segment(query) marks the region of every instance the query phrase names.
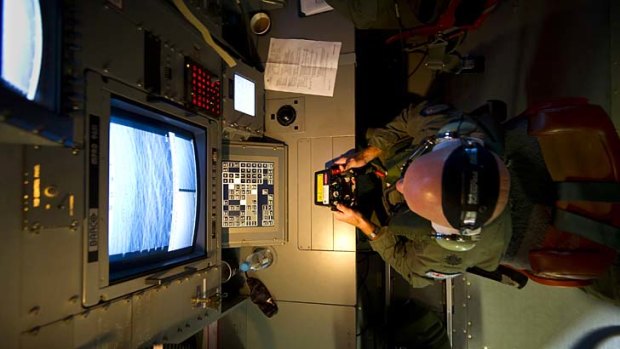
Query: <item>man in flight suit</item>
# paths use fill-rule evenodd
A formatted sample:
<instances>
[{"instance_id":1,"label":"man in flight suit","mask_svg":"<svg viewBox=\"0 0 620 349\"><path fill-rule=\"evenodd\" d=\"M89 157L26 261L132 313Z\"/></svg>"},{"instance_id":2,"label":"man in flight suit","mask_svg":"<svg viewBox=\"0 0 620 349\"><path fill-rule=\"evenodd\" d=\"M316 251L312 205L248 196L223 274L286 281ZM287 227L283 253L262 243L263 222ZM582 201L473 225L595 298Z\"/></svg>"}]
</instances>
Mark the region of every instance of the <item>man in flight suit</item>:
<instances>
[{"instance_id":1,"label":"man in flight suit","mask_svg":"<svg viewBox=\"0 0 620 349\"><path fill-rule=\"evenodd\" d=\"M503 152L503 139L494 119L489 115L472 116L456 111L447 105L423 103L406 109L383 128L369 134L368 147L351 156L339 158L336 162L344 169L361 168L377 158L385 171L382 183L383 198L389 217L385 223L368 218L355 210L340 204L334 218L355 226L369 238L371 247L414 287L425 287L437 280L456 276L474 266L491 272L496 269L508 245L512 229L510 211L507 207L510 180L506 166L500 158Z\"/></svg>"}]
</instances>

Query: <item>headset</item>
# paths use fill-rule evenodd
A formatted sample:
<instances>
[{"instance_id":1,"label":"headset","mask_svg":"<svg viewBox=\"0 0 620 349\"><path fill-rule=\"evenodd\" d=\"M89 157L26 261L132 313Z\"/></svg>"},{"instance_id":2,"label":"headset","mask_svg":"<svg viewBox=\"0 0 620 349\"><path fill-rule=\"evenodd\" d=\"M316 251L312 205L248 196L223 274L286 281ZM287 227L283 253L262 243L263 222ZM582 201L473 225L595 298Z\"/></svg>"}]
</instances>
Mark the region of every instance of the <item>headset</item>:
<instances>
[{"instance_id":1,"label":"headset","mask_svg":"<svg viewBox=\"0 0 620 349\"><path fill-rule=\"evenodd\" d=\"M482 225L492 217L499 192L499 171L496 159L491 152L484 147L484 142L478 138L461 136L456 132L447 132L442 134L429 137L417 145L412 153L402 165L400 179L403 179L407 170L411 164L422 156L440 148L448 141L460 140L461 145L450 154L446 160L442 177L442 209L450 225L458 230L459 234L447 234L439 232L435 227L430 236L437 241L439 245L450 250L461 251L472 249L479 240Z\"/></svg>"}]
</instances>

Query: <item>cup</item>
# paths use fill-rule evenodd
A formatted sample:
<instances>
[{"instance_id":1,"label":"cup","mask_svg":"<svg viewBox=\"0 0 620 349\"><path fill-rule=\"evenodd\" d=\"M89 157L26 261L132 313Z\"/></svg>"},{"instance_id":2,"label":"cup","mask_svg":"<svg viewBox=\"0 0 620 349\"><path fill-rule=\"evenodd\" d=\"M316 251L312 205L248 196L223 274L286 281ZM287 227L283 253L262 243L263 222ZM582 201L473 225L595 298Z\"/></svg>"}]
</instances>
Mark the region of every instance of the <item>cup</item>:
<instances>
[{"instance_id":1,"label":"cup","mask_svg":"<svg viewBox=\"0 0 620 349\"><path fill-rule=\"evenodd\" d=\"M271 20L268 14L264 12L257 12L251 17L250 22L250 28L253 33L257 35L262 35L266 34L269 30L271 25Z\"/></svg>"}]
</instances>

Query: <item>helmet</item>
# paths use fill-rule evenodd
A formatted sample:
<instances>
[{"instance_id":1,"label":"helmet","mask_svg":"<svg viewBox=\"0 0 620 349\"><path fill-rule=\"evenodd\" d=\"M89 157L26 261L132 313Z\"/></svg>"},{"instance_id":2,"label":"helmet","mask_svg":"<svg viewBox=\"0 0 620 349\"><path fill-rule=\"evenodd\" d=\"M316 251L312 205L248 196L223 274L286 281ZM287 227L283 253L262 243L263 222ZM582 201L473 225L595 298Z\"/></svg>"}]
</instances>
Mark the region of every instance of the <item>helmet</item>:
<instances>
[{"instance_id":1,"label":"helmet","mask_svg":"<svg viewBox=\"0 0 620 349\"><path fill-rule=\"evenodd\" d=\"M414 212L432 222L434 236L440 245L451 250L463 251L474 247L483 226L491 222L502 213L507 204L510 182L508 170L500 158L485 147L483 141L477 138L451 136L438 139L433 137L420 144L402 168L401 178L397 183L397 190L402 193L409 208Z\"/></svg>"}]
</instances>

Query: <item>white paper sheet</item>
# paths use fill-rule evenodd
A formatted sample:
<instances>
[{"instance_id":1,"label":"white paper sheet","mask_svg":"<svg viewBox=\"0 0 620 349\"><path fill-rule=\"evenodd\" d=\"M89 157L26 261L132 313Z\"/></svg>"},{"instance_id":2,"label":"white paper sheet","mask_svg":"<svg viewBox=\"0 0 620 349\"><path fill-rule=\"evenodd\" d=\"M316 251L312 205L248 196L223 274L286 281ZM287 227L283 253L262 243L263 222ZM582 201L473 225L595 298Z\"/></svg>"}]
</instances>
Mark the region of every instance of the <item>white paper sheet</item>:
<instances>
[{"instance_id":1,"label":"white paper sheet","mask_svg":"<svg viewBox=\"0 0 620 349\"><path fill-rule=\"evenodd\" d=\"M269 52L264 75L265 89L270 90L325 96L333 96L335 82L341 46L341 42L330 42L293 39L279 39L271 38Z\"/></svg>"},{"instance_id":2,"label":"white paper sheet","mask_svg":"<svg viewBox=\"0 0 620 349\"><path fill-rule=\"evenodd\" d=\"M300 0L299 4L301 13L306 16L309 16L329 11L334 9L324 0Z\"/></svg>"}]
</instances>

